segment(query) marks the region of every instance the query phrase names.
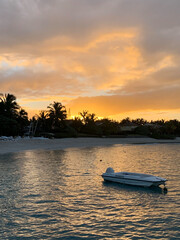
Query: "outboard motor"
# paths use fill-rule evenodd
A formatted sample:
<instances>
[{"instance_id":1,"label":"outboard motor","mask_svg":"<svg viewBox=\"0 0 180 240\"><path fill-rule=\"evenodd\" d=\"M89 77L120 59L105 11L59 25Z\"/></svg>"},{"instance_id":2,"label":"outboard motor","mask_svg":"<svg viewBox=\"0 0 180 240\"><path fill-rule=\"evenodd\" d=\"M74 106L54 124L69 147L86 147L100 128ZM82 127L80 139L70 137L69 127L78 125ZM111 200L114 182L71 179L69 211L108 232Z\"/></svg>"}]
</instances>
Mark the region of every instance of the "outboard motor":
<instances>
[{"instance_id":1,"label":"outboard motor","mask_svg":"<svg viewBox=\"0 0 180 240\"><path fill-rule=\"evenodd\" d=\"M113 174L114 173L114 169L110 167L108 167L106 171L106 173Z\"/></svg>"}]
</instances>

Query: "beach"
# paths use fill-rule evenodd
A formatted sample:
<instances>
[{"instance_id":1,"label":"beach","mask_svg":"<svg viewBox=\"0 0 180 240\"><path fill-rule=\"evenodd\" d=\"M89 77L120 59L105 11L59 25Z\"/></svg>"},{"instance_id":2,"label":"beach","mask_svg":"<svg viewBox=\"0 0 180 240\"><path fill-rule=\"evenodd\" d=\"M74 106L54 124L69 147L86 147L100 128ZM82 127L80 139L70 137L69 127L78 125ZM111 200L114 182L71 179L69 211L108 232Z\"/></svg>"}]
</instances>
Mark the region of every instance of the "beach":
<instances>
[{"instance_id":1,"label":"beach","mask_svg":"<svg viewBox=\"0 0 180 240\"><path fill-rule=\"evenodd\" d=\"M83 148L87 147L108 146L118 144L150 144L161 143L159 144L166 143L180 143L180 137L177 138L173 140L159 140L151 138L146 137L144 138L65 138L59 139L37 138L20 138L8 140L0 140L0 154L2 154L14 152L19 152L29 150L62 150L68 148Z\"/></svg>"}]
</instances>

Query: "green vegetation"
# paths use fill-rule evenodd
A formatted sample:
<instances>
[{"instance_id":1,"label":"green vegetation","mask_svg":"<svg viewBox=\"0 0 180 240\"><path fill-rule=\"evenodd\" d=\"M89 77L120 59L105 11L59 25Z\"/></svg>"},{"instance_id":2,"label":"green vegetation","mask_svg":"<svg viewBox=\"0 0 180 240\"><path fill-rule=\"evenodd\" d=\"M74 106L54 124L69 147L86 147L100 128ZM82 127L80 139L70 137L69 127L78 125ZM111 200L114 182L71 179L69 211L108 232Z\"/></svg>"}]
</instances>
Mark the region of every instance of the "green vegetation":
<instances>
[{"instance_id":1,"label":"green vegetation","mask_svg":"<svg viewBox=\"0 0 180 240\"><path fill-rule=\"evenodd\" d=\"M149 122L141 118L135 119L125 118L119 122L105 118L100 120L94 113L90 113L86 110L78 114L80 115L74 119L67 119L67 112L65 107L59 102L54 102L47 106L47 110L41 112L29 120L28 117L27 112L19 106L14 95L10 94L0 95L0 136L22 136L26 135L33 136L42 136L52 138L77 137L140 137L147 136L159 139L173 139L178 136L180 136L180 122L177 120L172 120L166 121L162 120L158 121L151 121Z\"/></svg>"}]
</instances>

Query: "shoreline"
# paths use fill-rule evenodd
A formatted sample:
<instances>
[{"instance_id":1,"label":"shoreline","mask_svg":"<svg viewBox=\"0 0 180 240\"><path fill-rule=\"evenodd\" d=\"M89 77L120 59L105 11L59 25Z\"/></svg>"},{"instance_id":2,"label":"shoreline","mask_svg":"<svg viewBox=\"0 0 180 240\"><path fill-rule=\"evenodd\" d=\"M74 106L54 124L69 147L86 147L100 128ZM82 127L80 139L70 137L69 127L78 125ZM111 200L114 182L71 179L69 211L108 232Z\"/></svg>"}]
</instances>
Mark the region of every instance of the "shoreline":
<instances>
[{"instance_id":1,"label":"shoreline","mask_svg":"<svg viewBox=\"0 0 180 240\"><path fill-rule=\"evenodd\" d=\"M84 148L88 147L109 146L119 144L151 144L180 143L180 137L175 138L177 139L171 140L159 140L151 138L146 137L144 138L65 138L57 139L35 138L19 138L14 140L6 141L0 141L0 154L19 152L33 150L61 150L69 148Z\"/></svg>"}]
</instances>

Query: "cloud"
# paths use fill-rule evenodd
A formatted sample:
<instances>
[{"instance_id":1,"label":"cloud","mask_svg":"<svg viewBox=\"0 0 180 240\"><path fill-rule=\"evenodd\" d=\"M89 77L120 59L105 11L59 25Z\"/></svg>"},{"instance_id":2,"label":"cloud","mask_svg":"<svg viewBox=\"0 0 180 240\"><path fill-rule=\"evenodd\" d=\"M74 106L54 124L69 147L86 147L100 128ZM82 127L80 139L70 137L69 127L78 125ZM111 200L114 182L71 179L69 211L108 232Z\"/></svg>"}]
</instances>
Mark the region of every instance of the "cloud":
<instances>
[{"instance_id":1,"label":"cloud","mask_svg":"<svg viewBox=\"0 0 180 240\"><path fill-rule=\"evenodd\" d=\"M151 0L147 1L141 0L75 0L30 0L19 0L15 1L9 0L0 0L0 92L12 92L20 99L39 99L39 95L43 99L51 98L74 99L70 104L77 110L76 104L81 109L92 109L92 106L96 106L100 114L114 114L124 111L139 111L143 109L159 109L162 103L162 109L178 108L175 98L179 99L177 92L180 87L180 60L179 56L180 50L180 17L179 12L180 0ZM110 111L105 111L106 107L110 102L113 106ZM118 102L124 103L119 108Z\"/></svg>"},{"instance_id":2,"label":"cloud","mask_svg":"<svg viewBox=\"0 0 180 240\"><path fill-rule=\"evenodd\" d=\"M180 91L180 87L176 88L166 89L156 91L137 94L127 95L114 95L108 96L88 97L78 98L72 101L67 107L71 109L73 116L80 112L84 110L88 110L91 112L95 113L100 116L106 116L120 114L124 112L139 111L149 111L149 110L153 111L160 110L158 111L167 110L180 109L180 97L179 93Z\"/></svg>"}]
</instances>

